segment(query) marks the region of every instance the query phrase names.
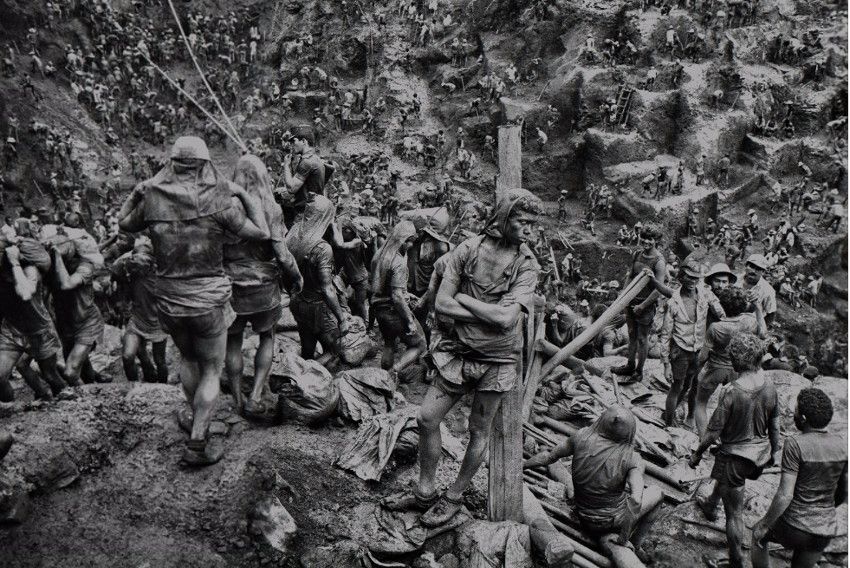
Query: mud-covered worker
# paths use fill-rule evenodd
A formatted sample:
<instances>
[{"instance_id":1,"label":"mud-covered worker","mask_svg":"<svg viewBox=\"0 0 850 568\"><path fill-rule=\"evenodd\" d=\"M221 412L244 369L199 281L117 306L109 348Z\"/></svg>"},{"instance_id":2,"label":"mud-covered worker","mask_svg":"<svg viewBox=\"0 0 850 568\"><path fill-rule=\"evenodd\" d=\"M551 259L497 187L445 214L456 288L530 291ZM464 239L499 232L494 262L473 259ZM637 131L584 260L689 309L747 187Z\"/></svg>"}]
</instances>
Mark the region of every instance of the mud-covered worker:
<instances>
[{"instance_id":1,"label":"mud-covered worker","mask_svg":"<svg viewBox=\"0 0 850 568\"><path fill-rule=\"evenodd\" d=\"M692 259L686 259L679 268L678 279L681 286L675 291L667 302L662 325L659 335L660 357L663 365L665 378L671 385L667 395L664 416L665 423L669 426L673 426L676 420L676 411L687 395L688 401L688 418L693 419L696 378L699 371L699 354L705 339L707 317L710 310L718 320L726 316L717 298L712 292L701 285L701 268L698 262Z\"/></svg>"},{"instance_id":2,"label":"mud-covered worker","mask_svg":"<svg viewBox=\"0 0 850 568\"><path fill-rule=\"evenodd\" d=\"M38 399L48 400L62 391L66 386L57 366L57 358L61 348L57 332L44 301L42 279L52 266L49 254L34 238L23 237L17 246L5 241L0 241L0 247L3 251L0 257L0 332L0 402L10 402L15 398L9 379L16 364L24 353L36 360L49 389L45 388L37 375L22 374ZM16 224L20 235L27 235L30 229L26 220L19 220Z\"/></svg>"},{"instance_id":3,"label":"mud-covered worker","mask_svg":"<svg viewBox=\"0 0 850 568\"><path fill-rule=\"evenodd\" d=\"M765 322L770 326L774 321L777 308L776 297L776 291L763 277L769 267L767 260L762 254L752 254L747 259L745 266L745 271L743 281L743 287L748 293L748 298L751 303L760 303Z\"/></svg>"},{"instance_id":4,"label":"mud-covered worker","mask_svg":"<svg viewBox=\"0 0 850 568\"><path fill-rule=\"evenodd\" d=\"M168 371L166 360L166 344L167 336L159 321L154 293L155 279L155 265L151 240L145 236L140 236L135 239L132 250L115 260L110 268L113 280L121 286L126 287L131 303L130 318L125 328L122 338L122 362L126 378L130 381L138 381L139 377L136 359L141 363L144 381L167 383ZM147 342L151 342L153 361L147 349Z\"/></svg>"},{"instance_id":5,"label":"mud-covered worker","mask_svg":"<svg viewBox=\"0 0 850 568\"><path fill-rule=\"evenodd\" d=\"M218 397L227 344L227 330L235 318L230 302L232 287L224 269L224 246L229 233L245 239L266 240L270 234L261 205L242 188L225 179L212 164L207 146L199 137L185 136L174 141L167 164L152 178L137 185L122 206L118 216L121 229L131 232L149 231L156 265L156 296L158 316L163 327L172 338L182 357L179 375L190 408L184 408L177 414L181 427L192 432L182 459L189 465L208 465L221 460L224 449L207 444L208 431Z\"/></svg>"},{"instance_id":6,"label":"mud-covered worker","mask_svg":"<svg viewBox=\"0 0 850 568\"><path fill-rule=\"evenodd\" d=\"M672 290L664 285L666 270L666 264L662 254L657 250L656 245L661 235L660 229L653 225L648 224L640 228L640 241L643 248L634 254L631 269L626 278L627 283L643 271L650 275L650 279L626 309L626 319L629 331L629 340L628 359L625 365L612 369L614 373L628 377L623 383L640 382L643 377L643 370L649 347L648 339L655 314L657 300L661 294L669 298L672 294Z\"/></svg>"},{"instance_id":7,"label":"mud-covered worker","mask_svg":"<svg viewBox=\"0 0 850 568\"><path fill-rule=\"evenodd\" d=\"M434 271L435 262L450 250L449 240L442 234L446 227L436 214L430 216L420 229L416 240L407 255L409 278L408 290L414 295L420 298L426 294ZM424 305L413 312L421 324L425 326L428 312Z\"/></svg>"},{"instance_id":8,"label":"mud-covered worker","mask_svg":"<svg viewBox=\"0 0 850 568\"><path fill-rule=\"evenodd\" d=\"M564 346L577 336L582 325L582 317L568 306L564 304L557 304L547 320L546 333L546 337L551 343L560 348Z\"/></svg>"},{"instance_id":9,"label":"mud-covered worker","mask_svg":"<svg viewBox=\"0 0 850 568\"><path fill-rule=\"evenodd\" d=\"M284 200L283 210L287 226L292 227L296 216L304 211L311 194L324 195L324 190L326 174L324 165L314 146L315 140L312 127L308 125L302 125L295 128L291 137L288 141L291 145L291 153L286 155L283 160L283 172L284 190L287 195Z\"/></svg>"},{"instance_id":10,"label":"mud-covered worker","mask_svg":"<svg viewBox=\"0 0 850 568\"><path fill-rule=\"evenodd\" d=\"M95 302L93 284L95 271L103 266L103 258L97 249L96 241L82 229L82 217L74 212L66 215L64 225L59 231L75 232L81 236L75 239L76 243L53 241L50 246L53 263L53 278L48 280L51 289L56 325L66 359L64 373L66 382L74 386L82 376L84 383L102 380L93 370L89 361L89 354L103 337L105 325L101 312ZM68 256L67 265L63 255Z\"/></svg>"},{"instance_id":11,"label":"mud-covered worker","mask_svg":"<svg viewBox=\"0 0 850 568\"><path fill-rule=\"evenodd\" d=\"M753 528L752 564L754 568L770 568L767 542L776 542L793 553L791 565L795 568L814 568L833 537L837 534L836 508L847 499L847 445L843 437L826 431L833 415L833 405L828 395L818 388L805 388L798 394L794 422L800 434L786 437L782 453L780 485L766 514Z\"/></svg>"},{"instance_id":12,"label":"mud-covered worker","mask_svg":"<svg viewBox=\"0 0 850 568\"><path fill-rule=\"evenodd\" d=\"M726 349L738 378L721 389L717 405L699 445L690 458L689 465L695 468L699 463L704 452L719 440L720 444L711 473L716 485L708 499L697 498L697 504L710 522L716 520L718 503L722 500L726 518L726 531L730 568L743 567L743 518L745 483L747 479L758 479L764 467L779 460L780 442L780 412L777 391L772 381L759 367L764 352L762 341L753 334L744 333L733 336Z\"/></svg>"},{"instance_id":13,"label":"mud-covered worker","mask_svg":"<svg viewBox=\"0 0 850 568\"><path fill-rule=\"evenodd\" d=\"M412 492L389 497L383 501L384 506L393 509L415 508L426 510L421 519L423 526L434 527L446 523L461 509L464 493L484 458L489 440L492 421L505 393L515 387L517 379L517 358L521 348L521 312L531 313L539 268L533 254L526 244L542 211L541 200L523 188L508 190L498 203L482 234L463 241L450 255L436 301L436 313L455 319L453 331L433 346L431 356L437 371L435 381L429 388L419 412L419 480ZM441 450L440 424L451 408L468 392L475 392L468 424L470 437L458 476L446 492L440 495L436 485L436 473Z\"/></svg>"},{"instance_id":14,"label":"mud-covered worker","mask_svg":"<svg viewBox=\"0 0 850 568\"><path fill-rule=\"evenodd\" d=\"M324 353L318 361L325 365L337 354L337 339L348 332L349 324L339 300L339 293L334 283L334 259L332 245L335 208L332 202L322 195L313 195L307 203L303 216L292 228L286 239L287 247L294 257L305 283L300 293L292 295L290 308L297 323L301 346L301 356L306 359L314 359L317 342L321 344Z\"/></svg>"},{"instance_id":15,"label":"mud-covered worker","mask_svg":"<svg viewBox=\"0 0 850 568\"><path fill-rule=\"evenodd\" d=\"M436 296L441 284L450 253L450 252L443 255L434 262L434 267L428 287L425 293L419 297L413 309L415 315L421 313L425 314L423 329L429 345L433 342L435 344L439 342L442 335L449 332L453 324L451 319L441 315L437 315L435 309Z\"/></svg>"},{"instance_id":16,"label":"mud-covered worker","mask_svg":"<svg viewBox=\"0 0 850 568\"><path fill-rule=\"evenodd\" d=\"M725 317L708 326L703 347L700 354L701 371L698 377L696 396L694 403L694 417L698 435L702 436L705 432L708 420L707 411L708 401L718 386L725 385L733 381L737 375L727 352L727 348L731 338L740 333L750 333L762 338L767 337L767 328L758 302L753 309L746 297L746 293L739 287L727 287L718 290L716 294L725 313Z\"/></svg>"},{"instance_id":17,"label":"mud-covered worker","mask_svg":"<svg viewBox=\"0 0 850 568\"><path fill-rule=\"evenodd\" d=\"M357 228L353 220L349 217L344 217L338 222L340 234L332 243L335 256L335 262L341 267L345 282L353 289L353 296L349 302L352 314L360 317L365 321L369 321L368 301L369 297L369 273L366 260L367 246L358 235Z\"/></svg>"},{"instance_id":18,"label":"mud-covered worker","mask_svg":"<svg viewBox=\"0 0 850 568\"><path fill-rule=\"evenodd\" d=\"M384 340L384 348L381 363L381 367L389 371L391 379L396 380L400 372L418 359L424 353L427 346L423 329L410 308L408 301L408 268L406 254L417 237L417 229L412 221L402 220L391 231L383 245L373 260L371 270L372 311ZM396 341L400 341L406 347L396 360L394 354Z\"/></svg>"},{"instance_id":19,"label":"mud-covered worker","mask_svg":"<svg viewBox=\"0 0 850 568\"><path fill-rule=\"evenodd\" d=\"M224 248L224 269L232 283L232 296L230 302L236 317L228 330L225 369L237 410L250 417L268 418L262 399L264 389L267 384L275 351L275 327L282 314L281 295L281 281L291 294L300 292L303 281L295 261L284 244L286 231L281 208L274 200L271 180L266 166L257 156L249 154L239 158L231 181L243 188L262 208L270 235L266 240L235 238L227 241ZM249 322L254 333L258 334L259 340L254 360L254 381L249 399L245 401L242 391L243 362L242 347L245 327Z\"/></svg>"},{"instance_id":20,"label":"mud-covered worker","mask_svg":"<svg viewBox=\"0 0 850 568\"><path fill-rule=\"evenodd\" d=\"M644 487L644 462L634 447L637 424L634 416L626 407L612 406L605 410L593 424L580 430L550 451L540 453L525 461L522 468L529 468L553 464L558 460L572 456L572 478L575 494L575 513L583 528L602 540L612 539L619 544L625 545L631 537L637 522L661 502L663 495L657 486Z\"/></svg>"}]
</instances>

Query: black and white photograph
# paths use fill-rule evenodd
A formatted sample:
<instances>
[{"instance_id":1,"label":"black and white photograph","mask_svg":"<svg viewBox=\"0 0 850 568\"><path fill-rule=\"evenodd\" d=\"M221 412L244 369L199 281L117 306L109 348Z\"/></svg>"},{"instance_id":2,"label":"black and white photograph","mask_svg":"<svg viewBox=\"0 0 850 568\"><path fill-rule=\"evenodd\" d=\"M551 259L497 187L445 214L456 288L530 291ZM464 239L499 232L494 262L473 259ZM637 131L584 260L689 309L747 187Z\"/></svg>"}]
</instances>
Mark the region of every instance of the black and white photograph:
<instances>
[{"instance_id":1,"label":"black and white photograph","mask_svg":"<svg viewBox=\"0 0 850 568\"><path fill-rule=\"evenodd\" d=\"M848 558L848 0L0 0L0 567L25 568L847 568Z\"/></svg>"}]
</instances>

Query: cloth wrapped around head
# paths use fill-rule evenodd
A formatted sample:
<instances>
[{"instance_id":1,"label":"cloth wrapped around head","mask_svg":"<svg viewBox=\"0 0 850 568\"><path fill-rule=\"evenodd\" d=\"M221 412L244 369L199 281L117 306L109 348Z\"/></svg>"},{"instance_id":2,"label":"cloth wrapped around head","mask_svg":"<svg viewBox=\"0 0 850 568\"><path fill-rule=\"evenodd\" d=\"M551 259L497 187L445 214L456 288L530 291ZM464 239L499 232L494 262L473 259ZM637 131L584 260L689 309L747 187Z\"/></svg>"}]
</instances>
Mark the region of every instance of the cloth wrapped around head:
<instances>
[{"instance_id":1,"label":"cloth wrapped around head","mask_svg":"<svg viewBox=\"0 0 850 568\"><path fill-rule=\"evenodd\" d=\"M286 233L286 228L284 224L282 210L274 198L271 179L266 167L260 158L252 154L248 154L241 157L237 163L234 171L232 181L241 186L253 197L260 202L269 227L272 240L282 240Z\"/></svg>"},{"instance_id":2,"label":"cloth wrapped around head","mask_svg":"<svg viewBox=\"0 0 850 568\"><path fill-rule=\"evenodd\" d=\"M636 434L637 423L635 418L630 410L622 406L614 405L605 410L591 427L601 436L613 442L632 445Z\"/></svg>"},{"instance_id":3,"label":"cloth wrapped around head","mask_svg":"<svg viewBox=\"0 0 850 568\"><path fill-rule=\"evenodd\" d=\"M323 238L334 218L335 212L335 206L329 199L321 195L313 195L307 204L301 220L294 225L286 238L286 246L297 260L304 259L307 255Z\"/></svg>"},{"instance_id":4,"label":"cloth wrapped around head","mask_svg":"<svg viewBox=\"0 0 850 568\"><path fill-rule=\"evenodd\" d=\"M147 221L171 221L190 220L208 216L229 209L232 196L229 183L217 170L211 161L206 144L200 138L192 136L184 136L177 139L172 148L170 159L162 169L150 179L142 183L147 188L144 195L144 216ZM194 180L181 180L174 166L190 160L200 160L204 162L203 167L198 169Z\"/></svg>"},{"instance_id":5,"label":"cloth wrapped around head","mask_svg":"<svg viewBox=\"0 0 850 568\"><path fill-rule=\"evenodd\" d=\"M542 201L528 190L520 188L514 188L506 191L502 198L497 202L492 215L485 224L484 233L488 236L499 239L505 238L507 230L507 225L511 214L514 210L518 206L538 214L542 212Z\"/></svg>"},{"instance_id":6,"label":"cloth wrapped around head","mask_svg":"<svg viewBox=\"0 0 850 568\"><path fill-rule=\"evenodd\" d=\"M386 284L388 270L389 270L396 255L407 240L417 235L417 230L415 225L412 221L403 220L394 226L383 245L376 255L372 263L371 270L371 290L374 296L383 296Z\"/></svg>"}]
</instances>

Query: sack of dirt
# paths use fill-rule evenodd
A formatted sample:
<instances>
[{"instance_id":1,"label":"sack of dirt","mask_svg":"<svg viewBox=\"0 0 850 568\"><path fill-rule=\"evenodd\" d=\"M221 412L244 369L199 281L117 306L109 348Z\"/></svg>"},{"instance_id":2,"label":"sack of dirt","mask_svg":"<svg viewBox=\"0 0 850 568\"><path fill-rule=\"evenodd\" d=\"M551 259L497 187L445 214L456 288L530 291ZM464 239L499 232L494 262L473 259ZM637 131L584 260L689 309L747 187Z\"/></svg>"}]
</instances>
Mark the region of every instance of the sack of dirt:
<instances>
[{"instance_id":1,"label":"sack of dirt","mask_svg":"<svg viewBox=\"0 0 850 568\"><path fill-rule=\"evenodd\" d=\"M399 214L400 218L412 221L418 229L427 227L439 234L443 234L448 227L450 219L449 213L447 208L443 206L442 207L424 208L404 211Z\"/></svg>"},{"instance_id":2,"label":"sack of dirt","mask_svg":"<svg viewBox=\"0 0 850 568\"><path fill-rule=\"evenodd\" d=\"M358 316L353 316L349 318L350 325L348 333L342 336L338 340L338 346L340 357L346 364L354 366L359 365L369 354L374 348L373 343L367 332L365 322Z\"/></svg>"},{"instance_id":3,"label":"sack of dirt","mask_svg":"<svg viewBox=\"0 0 850 568\"><path fill-rule=\"evenodd\" d=\"M94 237L83 229L67 227L59 227L56 231L43 234L41 241L44 246L49 249L52 244L56 246L65 262L76 260L87 262L91 264L95 270L102 268L104 264L104 258Z\"/></svg>"},{"instance_id":4,"label":"sack of dirt","mask_svg":"<svg viewBox=\"0 0 850 568\"><path fill-rule=\"evenodd\" d=\"M359 423L378 414L383 414L393 409L393 395L397 385L391 380L388 371L374 367L365 367L341 371L334 376L340 394L338 404L338 414L346 420Z\"/></svg>"},{"instance_id":5,"label":"sack of dirt","mask_svg":"<svg viewBox=\"0 0 850 568\"><path fill-rule=\"evenodd\" d=\"M277 417L280 422L289 421L296 421L311 425L323 422L336 413L340 394L337 385L329 371L316 361L303 359L294 353L288 351L276 366L270 381L276 385L279 392L277 408Z\"/></svg>"}]
</instances>

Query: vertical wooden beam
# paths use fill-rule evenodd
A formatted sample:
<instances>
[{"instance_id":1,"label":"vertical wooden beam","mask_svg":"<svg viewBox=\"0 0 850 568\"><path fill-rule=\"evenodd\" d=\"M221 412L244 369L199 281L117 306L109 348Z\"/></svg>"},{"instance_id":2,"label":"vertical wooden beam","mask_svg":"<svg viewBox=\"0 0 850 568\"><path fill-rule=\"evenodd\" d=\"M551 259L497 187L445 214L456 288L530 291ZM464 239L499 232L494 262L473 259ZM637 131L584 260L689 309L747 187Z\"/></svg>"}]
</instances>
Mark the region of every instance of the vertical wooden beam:
<instances>
[{"instance_id":1,"label":"vertical wooden beam","mask_svg":"<svg viewBox=\"0 0 850 568\"><path fill-rule=\"evenodd\" d=\"M506 189L522 187L522 171L521 129L520 125L499 126L498 133L499 174L496 183L496 199L500 199Z\"/></svg>"},{"instance_id":2,"label":"vertical wooden beam","mask_svg":"<svg viewBox=\"0 0 850 568\"><path fill-rule=\"evenodd\" d=\"M493 428L489 445L488 514L491 521L511 520L523 523L522 434L522 414L523 380L529 362L523 353L517 363L517 380L513 389L505 394L499 409L494 417ZM517 125L499 126L498 141L499 163L499 174L496 185L496 195L497 201L508 189L521 187L521 127ZM525 324L534 332L534 314Z\"/></svg>"}]
</instances>

